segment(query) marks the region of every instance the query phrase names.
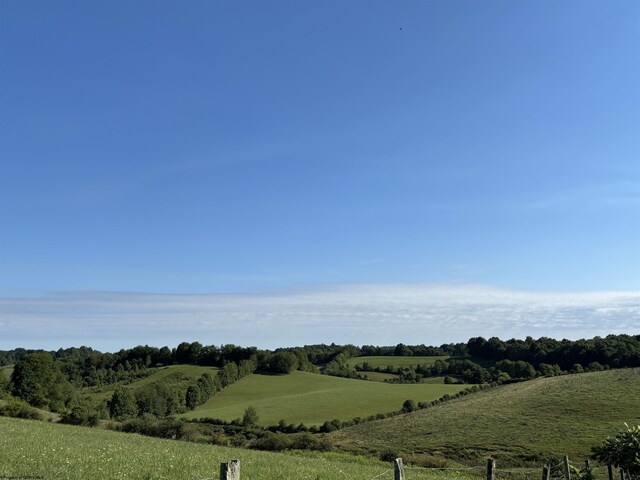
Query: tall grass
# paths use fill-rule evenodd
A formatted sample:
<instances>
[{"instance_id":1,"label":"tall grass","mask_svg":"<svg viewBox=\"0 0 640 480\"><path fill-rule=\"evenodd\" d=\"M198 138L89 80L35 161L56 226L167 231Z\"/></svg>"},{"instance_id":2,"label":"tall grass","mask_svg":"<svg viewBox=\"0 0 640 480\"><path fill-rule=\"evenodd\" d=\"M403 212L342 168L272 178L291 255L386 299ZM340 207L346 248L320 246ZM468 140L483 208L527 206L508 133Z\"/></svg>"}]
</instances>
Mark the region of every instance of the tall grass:
<instances>
[{"instance_id":1,"label":"tall grass","mask_svg":"<svg viewBox=\"0 0 640 480\"><path fill-rule=\"evenodd\" d=\"M339 454L322 454L313 452L283 453L259 452L169 440L163 440L103 430L0 417L0 477L40 476L48 480L106 480L110 479L159 480L183 480L218 479L219 463L234 458L241 460L242 480L306 479L311 480L369 480L387 471L379 480L393 479L390 463ZM472 479L467 474L458 472L433 472L414 469L407 480L435 480Z\"/></svg>"}]
</instances>

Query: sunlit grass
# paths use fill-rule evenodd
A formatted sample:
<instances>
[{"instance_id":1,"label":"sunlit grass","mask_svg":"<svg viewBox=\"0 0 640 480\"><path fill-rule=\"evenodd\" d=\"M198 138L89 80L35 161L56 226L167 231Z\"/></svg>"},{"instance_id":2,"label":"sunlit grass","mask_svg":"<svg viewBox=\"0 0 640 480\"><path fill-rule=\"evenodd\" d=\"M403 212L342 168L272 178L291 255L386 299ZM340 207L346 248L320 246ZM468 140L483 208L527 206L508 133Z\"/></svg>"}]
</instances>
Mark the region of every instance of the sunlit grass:
<instances>
[{"instance_id":1,"label":"sunlit grass","mask_svg":"<svg viewBox=\"0 0 640 480\"><path fill-rule=\"evenodd\" d=\"M301 422L309 426L320 424L331 419L349 420L355 417L366 417L370 415L400 410L404 401L410 399L416 402L436 400L446 394L453 395L469 385L415 384L398 385L341 378L304 372L294 372L288 375L265 375L253 374L226 388L203 405L184 415L185 418L213 417L228 420L241 418L246 408L251 405L257 410L260 423L264 425L275 424L282 418L288 423L297 424Z\"/></svg>"},{"instance_id":2,"label":"sunlit grass","mask_svg":"<svg viewBox=\"0 0 640 480\"><path fill-rule=\"evenodd\" d=\"M350 358L346 363L351 366L360 365L366 362L373 368L379 367L383 368L390 365L395 368L422 365L433 365L438 360L444 361L450 358L449 356L361 356Z\"/></svg>"},{"instance_id":3,"label":"sunlit grass","mask_svg":"<svg viewBox=\"0 0 640 480\"><path fill-rule=\"evenodd\" d=\"M0 476L41 476L47 480L60 479L68 480L143 479L192 480L210 478L219 479L219 462L240 459L242 480L306 479L313 480L368 480L388 470L392 464L364 458L335 454L323 454L315 452L283 453L260 452L146 437L103 430L0 417ZM459 472L434 472L412 469L410 480L467 479L472 478ZM381 480L394 478L392 472L388 472Z\"/></svg>"},{"instance_id":4,"label":"sunlit grass","mask_svg":"<svg viewBox=\"0 0 640 480\"><path fill-rule=\"evenodd\" d=\"M463 397L411 414L359 425L332 433L334 440L345 449L362 452L387 448L400 452L436 452L451 458L481 458L492 455L499 459L513 461L568 454L583 459L589 454L591 446L601 443L607 435L614 434L624 423L640 424L640 369L626 369L538 379L522 383L503 386Z\"/></svg>"}]
</instances>

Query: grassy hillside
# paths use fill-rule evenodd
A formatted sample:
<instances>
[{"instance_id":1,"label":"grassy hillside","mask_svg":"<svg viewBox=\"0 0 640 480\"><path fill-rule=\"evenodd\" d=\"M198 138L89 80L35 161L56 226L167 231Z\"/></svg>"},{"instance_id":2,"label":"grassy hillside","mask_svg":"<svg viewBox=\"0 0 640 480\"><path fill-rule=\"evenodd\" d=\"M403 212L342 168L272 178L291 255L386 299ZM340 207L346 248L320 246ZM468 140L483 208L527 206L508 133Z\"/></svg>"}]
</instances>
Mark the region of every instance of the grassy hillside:
<instances>
[{"instance_id":1,"label":"grassy hillside","mask_svg":"<svg viewBox=\"0 0 640 480\"><path fill-rule=\"evenodd\" d=\"M121 479L152 480L158 479L189 480L219 478L219 462L240 459L242 477L251 480L272 480L278 478L321 480L370 479L381 474L390 468L390 464L345 455L310 453L269 453L158 439L103 430L0 417L0 477L39 476L48 480L98 480ZM410 480L469 479L460 472L428 472L412 468ZM392 471L378 478L382 480L392 478Z\"/></svg>"},{"instance_id":2,"label":"grassy hillside","mask_svg":"<svg viewBox=\"0 0 640 480\"><path fill-rule=\"evenodd\" d=\"M219 369L212 367L208 367L193 365L173 365L171 366L161 367L152 369L152 373L145 377L130 383L126 382L121 382L101 387L90 387L83 390L83 395L99 400L109 400L117 386L123 386L134 389L154 383L163 382L170 386L176 386L185 388L189 385L194 384L201 375L208 372L214 377Z\"/></svg>"},{"instance_id":3,"label":"grassy hillside","mask_svg":"<svg viewBox=\"0 0 640 480\"><path fill-rule=\"evenodd\" d=\"M229 420L242 417L245 409L252 404L256 409L262 425L275 424L282 418L288 423L304 423L308 426L321 424L325 421L334 419L349 420L357 416L366 417L373 414L399 410L405 400L428 401L439 398L445 394L454 394L468 386L424 384L410 385L398 385L341 378L304 372L294 372L288 375L251 375L226 388L203 405L184 415L185 418L211 417Z\"/></svg>"},{"instance_id":4,"label":"grassy hillside","mask_svg":"<svg viewBox=\"0 0 640 480\"><path fill-rule=\"evenodd\" d=\"M346 363L351 366L360 365L366 362L373 368L380 367L385 367L389 365L393 366L394 368L421 365L430 365L434 364L436 360L446 360L451 357L446 356L361 356L350 358Z\"/></svg>"},{"instance_id":5,"label":"grassy hillside","mask_svg":"<svg viewBox=\"0 0 640 480\"><path fill-rule=\"evenodd\" d=\"M10 380L14 367L13 365L5 365L7 366L0 367L0 375L2 375L6 380Z\"/></svg>"},{"instance_id":6,"label":"grassy hillside","mask_svg":"<svg viewBox=\"0 0 640 480\"><path fill-rule=\"evenodd\" d=\"M358 371L358 373L364 377L368 380L380 382L385 382L383 381L398 379L400 375L381 372ZM441 376L442 377L429 377L421 379L421 383L436 384L443 384L445 377Z\"/></svg>"},{"instance_id":7,"label":"grassy hillside","mask_svg":"<svg viewBox=\"0 0 640 480\"><path fill-rule=\"evenodd\" d=\"M499 387L464 397L430 408L409 414L359 425L333 433L332 437L339 446L352 452L366 452L390 449L400 452L423 452L442 455L453 459L480 458L490 454L501 460L543 459L551 455L568 454L582 459L589 454L591 446L600 444L607 435L613 434L622 427L624 422L640 425L640 369L626 369L547 378Z\"/></svg>"}]
</instances>

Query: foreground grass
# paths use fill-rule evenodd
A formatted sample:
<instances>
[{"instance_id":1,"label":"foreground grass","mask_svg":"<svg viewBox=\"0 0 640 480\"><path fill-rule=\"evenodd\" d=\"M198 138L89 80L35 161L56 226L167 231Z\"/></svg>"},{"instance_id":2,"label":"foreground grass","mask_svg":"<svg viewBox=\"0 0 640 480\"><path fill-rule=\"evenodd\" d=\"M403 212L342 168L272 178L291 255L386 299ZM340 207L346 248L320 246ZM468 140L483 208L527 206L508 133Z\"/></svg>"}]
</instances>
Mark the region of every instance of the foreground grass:
<instances>
[{"instance_id":1,"label":"foreground grass","mask_svg":"<svg viewBox=\"0 0 640 480\"><path fill-rule=\"evenodd\" d=\"M90 387L83 389L83 395L92 399L102 401L111 399L113 393L118 386L124 386L125 388L136 389L144 386L161 382L169 386L174 386L186 389L189 385L194 384L201 375L205 373L209 373L214 377L219 369L213 367L209 367L193 365L172 365L164 367L153 368L151 374L143 378L130 382L119 382L101 387Z\"/></svg>"},{"instance_id":2,"label":"foreground grass","mask_svg":"<svg viewBox=\"0 0 640 480\"><path fill-rule=\"evenodd\" d=\"M294 372L288 375L250 375L231 385L202 405L184 415L185 418L209 417L230 420L242 417L246 408L251 405L257 410L260 425L272 425L283 419L288 423L303 423L308 426L321 424L325 421L334 419L349 420L357 416L364 417L375 414L399 410L405 400L411 399L417 402L435 400L446 394L454 394L469 386L433 384L398 385L341 378L304 372Z\"/></svg>"},{"instance_id":3,"label":"foreground grass","mask_svg":"<svg viewBox=\"0 0 640 480\"><path fill-rule=\"evenodd\" d=\"M339 447L354 452L369 452L386 448L400 453L413 452L425 452L459 460L483 458L491 454L499 460L515 463L527 460L539 460L554 456L567 454L581 460L589 455L591 446L600 444L607 435L612 435L622 427L624 422L631 424L640 424L640 369L625 369L538 379L522 383L498 387L409 414L359 425L333 433L332 437Z\"/></svg>"},{"instance_id":4,"label":"foreground grass","mask_svg":"<svg viewBox=\"0 0 640 480\"><path fill-rule=\"evenodd\" d=\"M437 359L444 361L450 358L449 356L360 356L358 357L353 357L347 360L347 364L353 367L358 364L361 365L366 362L373 368L380 367L384 368L390 365L395 368L422 365L433 365Z\"/></svg>"},{"instance_id":5,"label":"foreground grass","mask_svg":"<svg viewBox=\"0 0 640 480\"><path fill-rule=\"evenodd\" d=\"M240 459L242 478L248 480L296 479L323 480L368 480L388 470L391 464L345 455L312 453L269 453L158 439L103 430L0 417L0 477L23 476L41 476L46 479L87 480L122 479L151 480L159 479L178 480L219 479L219 463L234 458ZM412 468L409 480L466 480L472 478L458 472L430 472ZM378 478L382 480L394 478L391 471Z\"/></svg>"}]
</instances>

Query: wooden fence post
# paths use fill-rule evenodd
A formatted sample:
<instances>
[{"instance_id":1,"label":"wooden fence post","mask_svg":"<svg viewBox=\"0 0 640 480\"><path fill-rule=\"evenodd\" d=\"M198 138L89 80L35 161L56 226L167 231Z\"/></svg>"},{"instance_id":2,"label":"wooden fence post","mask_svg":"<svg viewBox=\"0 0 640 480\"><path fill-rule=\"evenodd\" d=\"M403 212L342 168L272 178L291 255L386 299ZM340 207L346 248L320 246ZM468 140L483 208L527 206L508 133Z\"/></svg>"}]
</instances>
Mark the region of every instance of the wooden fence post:
<instances>
[{"instance_id":1,"label":"wooden fence post","mask_svg":"<svg viewBox=\"0 0 640 480\"><path fill-rule=\"evenodd\" d=\"M240 480L240 464L239 460L232 460L227 463L221 463L220 468L220 480Z\"/></svg>"},{"instance_id":2,"label":"wooden fence post","mask_svg":"<svg viewBox=\"0 0 640 480\"><path fill-rule=\"evenodd\" d=\"M489 458L487 462L487 477L486 475L487 480L495 480L495 460L491 458Z\"/></svg>"},{"instance_id":3,"label":"wooden fence post","mask_svg":"<svg viewBox=\"0 0 640 480\"><path fill-rule=\"evenodd\" d=\"M620 472L620 478L621 480L625 480L624 471L621 467Z\"/></svg>"},{"instance_id":4,"label":"wooden fence post","mask_svg":"<svg viewBox=\"0 0 640 480\"><path fill-rule=\"evenodd\" d=\"M591 472L590 460L589 459L585 459L585 471L587 472Z\"/></svg>"},{"instance_id":5,"label":"wooden fence post","mask_svg":"<svg viewBox=\"0 0 640 480\"><path fill-rule=\"evenodd\" d=\"M611 464L607 465L608 469L608 479L610 480L614 480L613 477L613 469L611 465L609 465Z\"/></svg>"},{"instance_id":6,"label":"wooden fence post","mask_svg":"<svg viewBox=\"0 0 640 480\"><path fill-rule=\"evenodd\" d=\"M403 461L402 458L396 458L394 461L394 480L405 480L403 465Z\"/></svg>"},{"instance_id":7,"label":"wooden fence post","mask_svg":"<svg viewBox=\"0 0 640 480\"><path fill-rule=\"evenodd\" d=\"M571 480L570 468L569 459L567 455L565 455L564 458L565 476L566 480Z\"/></svg>"},{"instance_id":8,"label":"wooden fence post","mask_svg":"<svg viewBox=\"0 0 640 480\"><path fill-rule=\"evenodd\" d=\"M543 466L542 480L549 480L550 476L550 466L546 465Z\"/></svg>"}]
</instances>

